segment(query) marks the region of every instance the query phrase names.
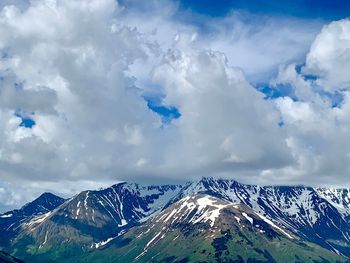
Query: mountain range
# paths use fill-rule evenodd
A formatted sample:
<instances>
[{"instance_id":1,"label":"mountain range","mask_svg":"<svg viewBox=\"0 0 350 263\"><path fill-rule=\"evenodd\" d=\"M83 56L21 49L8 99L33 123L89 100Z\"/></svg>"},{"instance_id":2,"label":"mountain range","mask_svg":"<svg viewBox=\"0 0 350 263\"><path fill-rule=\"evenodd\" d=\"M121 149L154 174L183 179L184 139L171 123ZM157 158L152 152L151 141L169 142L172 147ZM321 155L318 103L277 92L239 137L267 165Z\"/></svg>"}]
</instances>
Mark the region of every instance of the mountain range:
<instances>
[{"instance_id":1,"label":"mountain range","mask_svg":"<svg viewBox=\"0 0 350 263\"><path fill-rule=\"evenodd\" d=\"M234 180L204 178L200 180L177 185L142 185L134 183L120 183L105 189L84 191L66 200L50 193L46 193L19 209L0 214L0 250L27 262L198 262L350 262L350 189L318 188L299 186L262 186L242 184Z\"/></svg>"}]
</instances>

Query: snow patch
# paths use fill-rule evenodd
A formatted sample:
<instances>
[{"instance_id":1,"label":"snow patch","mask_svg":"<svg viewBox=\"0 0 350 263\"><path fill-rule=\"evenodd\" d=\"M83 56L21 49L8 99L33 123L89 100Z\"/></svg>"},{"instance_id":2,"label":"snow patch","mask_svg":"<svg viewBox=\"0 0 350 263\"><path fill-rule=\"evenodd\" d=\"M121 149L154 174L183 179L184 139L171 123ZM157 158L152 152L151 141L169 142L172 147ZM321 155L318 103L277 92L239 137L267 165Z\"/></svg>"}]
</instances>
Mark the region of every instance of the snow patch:
<instances>
[{"instance_id":1,"label":"snow patch","mask_svg":"<svg viewBox=\"0 0 350 263\"><path fill-rule=\"evenodd\" d=\"M257 214L261 219L270 225L274 228L278 230L288 237L288 238L293 239L293 237L281 228L274 224L272 221L265 217L259 214Z\"/></svg>"},{"instance_id":2,"label":"snow patch","mask_svg":"<svg viewBox=\"0 0 350 263\"><path fill-rule=\"evenodd\" d=\"M9 218L13 216L13 214L3 214L5 215L1 215L0 218Z\"/></svg>"},{"instance_id":3,"label":"snow patch","mask_svg":"<svg viewBox=\"0 0 350 263\"><path fill-rule=\"evenodd\" d=\"M166 222L171 216L178 215L173 221L174 222L181 219L189 219L189 222L195 224L201 222L210 222L210 226L213 227L217 218L219 217L221 209L227 207L228 205L219 204L216 199L208 195L203 197L199 198L188 196L182 199L182 204L179 209L173 210L170 215L166 218ZM191 218L187 218L190 216L191 214ZM195 211L195 213L192 212Z\"/></svg>"},{"instance_id":4,"label":"snow patch","mask_svg":"<svg viewBox=\"0 0 350 263\"><path fill-rule=\"evenodd\" d=\"M118 224L118 227L120 227L124 226L128 224L126 220L125 219L121 219L121 224Z\"/></svg>"},{"instance_id":5,"label":"snow patch","mask_svg":"<svg viewBox=\"0 0 350 263\"><path fill-rule=\"evenodd\" d=\"M242 214L252 225L253 223L253 218L252 218L249 216L244 212Z\"/></svg>"},{"instance_id":6,"label":"snow patch","mask_svg":"<svg viewBox=\"0 0 350 263\"><path fill-rule=\"evenodd\" d=\"M108 240L97 242L99 243L93 243L91 247L91 248L95 248L97 249L104 246L110 242L111 241L115 239L117 237L111 237L107 239Z\"/></svg>"},{"instance_id":7,"label":"snow patch","mask_svg":"<svg viewBox=\"0 0 350 263\"><path fill-rule=\"evenodd\" d=\"M239 224L240 222L241 219L239 217L235 216L234 217Z\"/></svg>"}]
</instances>

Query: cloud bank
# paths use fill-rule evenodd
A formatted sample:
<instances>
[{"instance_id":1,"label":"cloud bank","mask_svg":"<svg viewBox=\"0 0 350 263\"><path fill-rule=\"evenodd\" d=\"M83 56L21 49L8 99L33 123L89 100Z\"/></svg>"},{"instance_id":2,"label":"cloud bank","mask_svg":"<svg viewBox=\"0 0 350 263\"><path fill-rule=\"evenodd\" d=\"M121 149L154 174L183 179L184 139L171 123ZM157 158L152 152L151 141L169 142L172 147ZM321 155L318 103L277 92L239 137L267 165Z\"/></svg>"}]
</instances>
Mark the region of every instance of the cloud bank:
<instances>
[{"instance_id":1,"label":"cloud bank","mask_svg":"<svg viewBox=\"0 0 350 263\"><path fill-rule=\"evenodd\" d=\"M138 6L132 1L120 3L111 0L67 1L33 1L26 3L22 2L3 5L0 14L0 202L4 208L18 205L47 190L67 196L82 189L106 186L121 180L187 180L207 176L227 177L250 183L273 184L305 184L340 185L346 183L349 169L350 147L347 137L350 128L349 75L347 71L350 61L350 20L332 22L321 30L312 44L312 40L321 25L319 21L308 22L289 18L264 18L258 27L253 27L259 17L234 12L223 18L198 18L200 25L190 22L191 14L185 12L180 20L177 3L152 1L153 8ZM269 99L254 86L256 81L266 80L278 71L269 84L274 89L284 86L290 87L291 93ZM163 108L176 108L181 116L165 123L161 116L150 108L145 97L156 97ZM24 123L24 118L32 121L31 128Z\"/></svg>"}]
</instances>

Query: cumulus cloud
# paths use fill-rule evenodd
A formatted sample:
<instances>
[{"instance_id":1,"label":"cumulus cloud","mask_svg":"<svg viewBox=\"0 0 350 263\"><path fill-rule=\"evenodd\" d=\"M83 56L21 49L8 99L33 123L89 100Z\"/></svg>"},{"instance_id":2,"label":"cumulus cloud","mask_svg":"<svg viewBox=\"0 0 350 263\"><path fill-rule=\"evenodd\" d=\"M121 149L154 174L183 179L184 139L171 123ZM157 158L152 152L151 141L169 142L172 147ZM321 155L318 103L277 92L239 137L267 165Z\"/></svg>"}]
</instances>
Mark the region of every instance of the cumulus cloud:
<instances>
[{"instance_id":1,"label":"cumulus cloud","mask_svg":"<svg viewBox=\"0 0 350 263\"><path fill-rule=\"evenodd\" d=\"M277 171L282 177L289 177L291 181L301 180L309 184L329 184L340 185L347 184L347 176L349 172L350 145L346 137L349 132L349 111L350 107L348 86L349 76L346 70L348 61L346 60L349 43L345 34L350 28L349 20L341 20L325 26L311 46L309 53L307 54L305 66L298 72L295 65L281 67L277 77L271 84L291 85L297 98L293 100L289 97L277 98L276 104L282 116L288 144L298 164ZM313 74L311 78L308 74ZM337 101L333 98L337 96Z\"/></svg>"},{"instance_id":2,"label":"cumulus cloud","mask_svg":"<svg viewBox=\"0 0 350 263\"><path fill-rule=\"evenodd\" d=\"M323 28L321 32L313 43L307 57L305 66L302 71L306 74L311 74L315 75L319 78L317 82L327 90L332 91L336 90L349 89L350 85L350 76L347 69L350 67L350 53L349 49L350 43L350 21L346 19L339 21L333 22Z\"/></svg>"},{"instance_id":3,"label":"cumulus cloud","mask_svg":"<svg viewBox=\"0 0 350 263\"><path fill-rule=\"evenodd\" d=\"M348 78L333 68L343 68L347 60L337 63L338 49L347 52L345 40L342 46L330 48L323 57L316 55L324 48L320 43L326 38L335 43L344 38L340 28L347 33L348 21L344 20L325 27L313 44L301 72L296 70L294 64L282 67L271 85L292 85L298 101L287 97L269 100L249 83L251 76L267 76L278 64L300 59L319 25L317 21L300 29L302 21L264 19L259 27L254 29L251 22L244 22L247 17L234 14L218 20L209 20L200 26L187 22L188 14L184 14L184 19L178 19L179 11L176 3L152 1L151 5L160 9L137 5L134 1L94 0L82 1L68 0L33 1L1 5L0 23L0 176L3 182L0 186L0 202L5 207L14 206L29 200L45 190L68 196L82 189L109 185L120 180L162 179L187 180L209 175L235 178L243 182L276 183L313 183L322 178L322 183L328 184L331 177L342 183L347 166L343 167L349 157L350 147L344 140L350 126L347 112L349 96L345 88ZM176 107L182 116L163 124L162 118L148 107L144 97L149 94L158 98L163 107ZM332 93L338 86L344 100L336 108L331 102ZM21 125L25 116L35 123L31 128ZM305 74L317 75L317 80L305 78ZM326 68L330 60L335 67Z\"/></svg>"},{"instance_id":4,"label":"cumulus cloud","mask_svg":"<svg viewBox=\"0 0 350 263\"><path fill-rule=\"evenodd\" d=\"M113 171L113 174L122 173L137 162L145 151L143 138L160 126L160 118L149 109L134 84L134 80L124 74L130 64L137 58L143 59L149 51L147 43L142 39L136 30L120 24L114 19L120 8L114 0L102 1L33 1L27 9L21 10L14 6L5 6L1 12L0 21L2 32L0 43L4 56L1 62L2 81L1 94L1 151L1 175L8 180L60 180L64 178L73 178L79 180L100 175L108 177L106 170ZM30 129L20 126L21 118L15 114L18 110L31 115L36 124Z\"/></svg>"},{"instance_id":5,"label":"cumulus cloud","mask_svg":"<svg viewBox=\"0 0 350 263\"><path fill-rule=\"evenodd\" d=\"M172 47L174 36L181 33L192 37L197 48L217 50L224 53L228 59L228 65L241 68L250 81L263 82L275 75L278 65L293 62L303 62L310 45L324 24L322 20L307 20L288 17L280 17L257 15L235 9L224 17L211 17L201 16L188 12L179 12L178 7L175 2L159 1L153 1L147 2L148 7L143 8L138 5L129 5L135 1L124 1L129 4L123 13L123 20L128 24L136 28L150 39L158 43L163 52ZM140 70L132 72L139 77L144 77L146 73L143 61L139 66L135 65L133 67Z\"/></svg>"},{"instance_id":6,"label":"cumulus cloud","mask_svg":"<svg viewBox=\"0 0 350 263\"><path fill-rule=\"evenodd\" d=\"M279 115L270 102L263 100L263 95L256 90L249 84L240 70L229 67L226 58L222 53L209 51L195 50L183 47L184 43L180 41L180 48L169 51L160 65L156 67L153 73L153 80L164 88L165 95L164 104L178 107L182 115L176 123L179 135L174 138L177 143L167 161L181 164L186 163L185 167L191 167L189 174L198 176L202 173L220 172L228 172L237 176L241 173L255 172L268 167L282 167L291 162L287 147L285 143L282 131L278 128Z\"/></svg>"}]
</instances>

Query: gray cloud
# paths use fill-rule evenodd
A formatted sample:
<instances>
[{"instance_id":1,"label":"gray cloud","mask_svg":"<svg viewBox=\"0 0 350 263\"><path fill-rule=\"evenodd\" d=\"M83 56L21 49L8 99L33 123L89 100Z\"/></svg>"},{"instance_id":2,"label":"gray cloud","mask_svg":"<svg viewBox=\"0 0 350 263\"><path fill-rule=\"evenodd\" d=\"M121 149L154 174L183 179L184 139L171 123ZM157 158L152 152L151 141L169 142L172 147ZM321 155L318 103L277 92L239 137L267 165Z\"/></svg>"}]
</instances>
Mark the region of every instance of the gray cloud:
<instances>
[{"instance_id":1,"label":"gray cloud","mask_svg":"<svg viewBox=\"0 0 350 263\"><path fill-rule=\"evenodd\" d=\"M175 180L186 180L208 175L236 178L241 181L268 184L273 183L309 183L336 184L344 182L350 145L344 140L349 129L347 90L342 91L345 99L341 107L332 108L329 101L313 90L314 82L305 80L293 65L281 67L274 84L291 84L301 101L293 101L287 97L269 101L249 83L243 71L250 76L268 76L278 64L300 60L320 24L313 22L300 29L305 21L265 19L261 25L255 29L240 16L233 14L221 20L211 21L210 34L201 32L198 26L174 20L178 6L154 1L153 5L162 7L164 15L151 10L127 9L110 0L73 1L61 0L57 1L32 1L28 7L4 6L0 13L0 50L5 55L0 61L0 176L3 182L0 186L0 202L6 207L19 205L43 191L49 191L68 196L82 189L106 186L120 180L164 179ZM324 29L311 47L304 71L319 75L318 86L341 78L343 84L349 81L345 75L335 79L333 70L323 67L330 60L336 67L344 67L344 63L337 65L336 48L323 60L317 56L325 34L334 41L339 37L336 24ZM144 94L163 94L163 105L177 107L182 116L166 125L162 124L161 117L149 109L143 98ZM15 114L19 110L31 115L36 124L31 129L21 126L21 118ZM347 21L342 21L341 27L348 28ZM322 72L314 65L322 66ZM278 126L283 119L284 127Z\"/></svg>"}]
</instances>

